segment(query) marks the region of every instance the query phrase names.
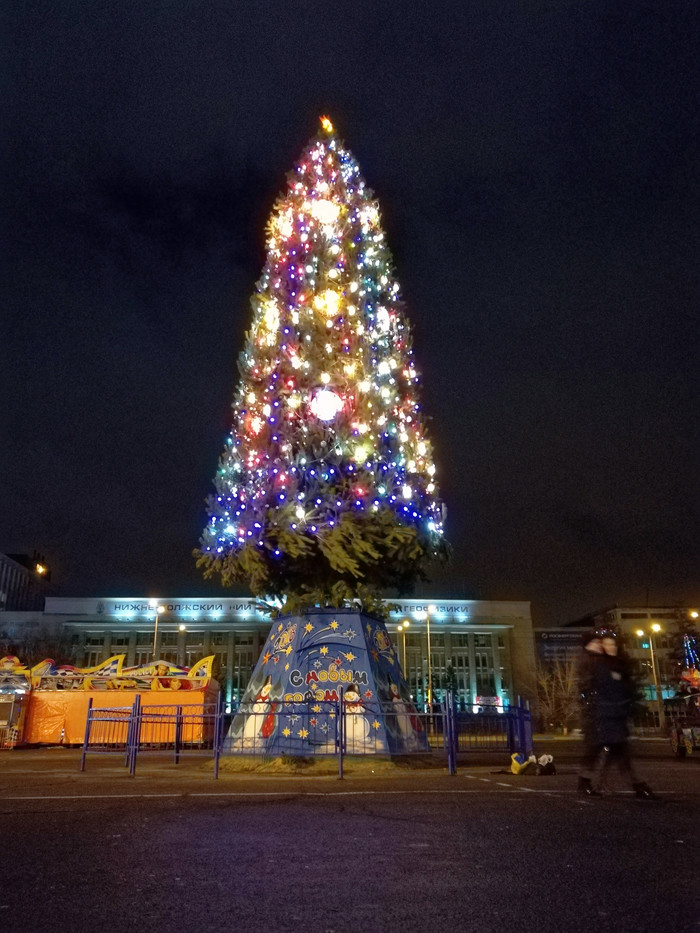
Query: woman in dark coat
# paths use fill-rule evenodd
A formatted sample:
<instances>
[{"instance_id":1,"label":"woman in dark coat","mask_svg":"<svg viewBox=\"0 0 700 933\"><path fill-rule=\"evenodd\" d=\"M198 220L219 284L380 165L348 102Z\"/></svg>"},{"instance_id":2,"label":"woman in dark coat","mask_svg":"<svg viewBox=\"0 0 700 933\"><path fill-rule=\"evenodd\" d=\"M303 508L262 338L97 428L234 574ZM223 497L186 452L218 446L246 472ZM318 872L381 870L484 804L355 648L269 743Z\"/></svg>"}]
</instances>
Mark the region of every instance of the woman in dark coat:
<instances>
[{"instance_id":1,"label":"woman in dark coat","mask_svg":"<svg viewBox=\"0 0 700 933\"><path fill-rule=\"evenodd\" d=\"M619 655L615 636L608 631L592 637L584 648L584 660L581 667L581 690L584 701L584 733L586 745L579 778L579 791L589 796L598 796L601 791L593 786L595 768L600 762L599 787L603 785L606 772L612 763L616 763L620 772L630 783L637 796L649 799L655 796L650 788L635 775L630 754L628 721L635 696L634 686L625 659Z\"/></svg>"}]
</instances>

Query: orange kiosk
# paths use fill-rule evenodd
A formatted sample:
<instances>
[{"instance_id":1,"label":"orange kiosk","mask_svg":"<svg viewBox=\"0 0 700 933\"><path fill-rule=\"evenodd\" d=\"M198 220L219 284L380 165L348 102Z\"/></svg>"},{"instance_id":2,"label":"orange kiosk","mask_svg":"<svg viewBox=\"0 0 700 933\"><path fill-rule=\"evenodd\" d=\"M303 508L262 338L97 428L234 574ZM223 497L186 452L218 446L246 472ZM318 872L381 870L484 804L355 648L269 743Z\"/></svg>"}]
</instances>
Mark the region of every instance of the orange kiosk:
<instances>
[{"instance_id":1,"label":"orange kiosk","mask_svg":"<svg viewBox=\"0 0 700 933\"><path fill-rule=\"evenodd\" d=\"M199 742L207 739L213 717L206 715L214 710L219 697L219 685L211 676L214 655L204 658L188 669L161 660L144 666L128 668L123 667L124 655L116 655L95 668L81 669L69 666L55 667L49 659L31 669L31 690L22 739L25 744L53 744L76 745L83 743L90 699L93 709L130 709L139 695L142 715L141 741L165 744L173 741L175 733L173 709L180 708L182 723L182 742ZM126 720L122 725L123 737L117 729L112 738L114 742L121 743L126 739Z\"/></svg>"}]
</instances>

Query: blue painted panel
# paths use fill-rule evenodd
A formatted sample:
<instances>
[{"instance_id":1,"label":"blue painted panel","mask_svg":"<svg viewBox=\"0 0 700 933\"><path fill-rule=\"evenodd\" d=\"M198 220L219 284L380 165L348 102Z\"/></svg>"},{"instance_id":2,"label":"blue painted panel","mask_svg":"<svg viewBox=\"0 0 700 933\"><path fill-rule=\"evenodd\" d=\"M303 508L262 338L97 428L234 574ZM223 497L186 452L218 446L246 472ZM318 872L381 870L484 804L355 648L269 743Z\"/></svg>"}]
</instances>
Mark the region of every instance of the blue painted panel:
<instances>
[{"instance_id":1,"label":"blue painted panel","mask_svg":"<svg viewBox=\"0 0 700 933\"><path fill-rule=\"evenodd\" d=\"M336 753L337 747L338 705L342 687L345 715L345 749L348 754L389 754L428 749L427 740L409 694L394 647L383 623L361 613L339 610L318 610L275 620L228 736L225 749L232 753L305 756Z\"/></svg>"}]
</instances>

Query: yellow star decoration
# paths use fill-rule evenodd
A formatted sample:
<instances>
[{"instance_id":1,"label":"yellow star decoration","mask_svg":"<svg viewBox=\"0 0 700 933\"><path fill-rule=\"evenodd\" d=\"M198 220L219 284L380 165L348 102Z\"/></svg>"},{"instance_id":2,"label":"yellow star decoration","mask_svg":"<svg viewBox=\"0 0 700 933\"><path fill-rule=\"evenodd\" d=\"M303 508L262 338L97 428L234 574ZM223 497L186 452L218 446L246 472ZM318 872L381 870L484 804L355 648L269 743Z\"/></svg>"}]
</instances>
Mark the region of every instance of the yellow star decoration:
<instances>
[{"instance_id":1,"label":"yellow star decoration","mask_svg":"<svg viewBox=\"0 0 700 933\"><path fill-rule=\"evenodd\" d=\"M285 666L284 670L286 671L288 670L290 666L288 662Z\"/></svg>"},{"instance_id":2,"label":"yellow star decoration","mask_svg":"<svg viewBox=\"0 0 700 933\"><path fill-rule=\"evenodd\" d=\"M320 653L323 655L327 655L328 651L328 647L326 646L322 646L320 649Z\"/></svg>"},{"instance_id":3,"label":"yellow star decoration","mask_svg":"<svg viewBox=\"0 0 700 933\"><path fill-rule=\"evenodd\" d=\"M302 739L307 737L309 733L307 732L309 731L304 728L303 728L299 730L298 735L298 736L302 738Z\"/></svg>"},{"instance_id":4,"label":"yellow star decoration","mask_svg":"<svg viewBox=\"0 0 700 933\"><path fill-rule=\"evenodd\" d=\"M292 646L290 644L285 650L285 654L289 655L293 650Z\"/></svg>"},{"instance_id":5,"label":"yellow star decoration","mask_svg":"<svg viewBox=\"0 0 700 933\"><path fill-rule=\"evenodd\" d=\"M337 621L333 620L330 624L329 626L332 630L336 630L339 626L339 624Z\"/></svg>"},{"instance_id":6,"label":"yellow star decoration","mask_svg":"<svg viewBox=\"0 0 700 933\"><path fill-rule=\"evenodd\" d=\"M352 652L348 652L345 656L347 661L350 662L354 661L356 657Z\"/></svg>"},{"instance_id":7,"label":"yellow star decoration","mask_svg":"<svg viewBox=\"0 0 700 933\"><path fill-rule=\"evenodd\" d=\"M281 622L278 626L278 632L281 632L283 628L283 624Z\"/></svg>"},{"instance_id":8,"label":"yellow star decoration","mask_svg":"<svg viewBox=\"0 0 700 933\"><path fill-rule=\"evenodd\" d=\"M320 705L317 704L312 707L312 711L317 713L321 712L321 708Z\"/></svg>"},{"instance_id":9,"label":"yellow star decoration","mask_svg":"<svg viewBox=\"0 0 700 933\"><path fill-rule=\"evenodd\" d=\"M378 730L380 727L380 723L375 719L376 720L372 723L372 727L376 730Z\"/></svg>"},{"instance_id":10,"label":"yellow star decoration","mask_svg":"<svg viewBox=\"0 0 700 933\"><path fill-rule=\"evenodd\" d=\"M282 734L286 737L289 737L291 734L291 730L287 727L286 727L282 730Z\"/></svg>"},{"instance_id":11,"label":"yellow star decoration","mask_svg":"<svg viewBox=\"0 0 700 933\"><path fill-rule=\"evenodd\" d=\"M263 662L266 663L268 662L271 656L271 655L268 651L263 657Z\"/></svg>"},{"instance_id":12,"label":"yellow star decoration","mask_svg":"<svg viewBox=\"0 0 700 933\"><path fill-rule=\"evenodd\" d=\"M309 632L313 631L314 627L311 623L307 623L305 627L305 631L308 633L311 633Z\"/></svg>"}]
</instances>

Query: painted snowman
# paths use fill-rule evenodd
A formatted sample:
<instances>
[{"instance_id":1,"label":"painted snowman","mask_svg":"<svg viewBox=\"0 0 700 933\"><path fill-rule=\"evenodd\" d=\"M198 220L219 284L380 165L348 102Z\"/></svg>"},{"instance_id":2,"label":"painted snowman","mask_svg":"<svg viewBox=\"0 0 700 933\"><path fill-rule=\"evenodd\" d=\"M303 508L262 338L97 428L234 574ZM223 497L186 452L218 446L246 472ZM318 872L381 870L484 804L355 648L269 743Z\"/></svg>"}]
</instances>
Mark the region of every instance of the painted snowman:
<instances>
[{"instance_id":1,"label":"painted snowman","mask_svg":"<svg viewBox=\"0 0 700 933\"><path fill-rule=\"evenodd\" d=\"M274 730L274 710L278 704L270 702L270 693L272 688L271 677L268 676L250 708L246 718L241 738L243 747L254 749L261 739L268 739Z\"/></svg>"},{"instance_id":2,"label":"painted snowman","mask_svg":"<svg viewBox=\"0 0 700 933\"><path fill-rule=\"evenodd\" d=\"M360 752L368 750L367 743L369 736L369 722L364 715L365 711L358 686L352 682L346 689L344 695L345 727L346 751L351 752L355 751Z\"/></svg>"}]
</instances>

